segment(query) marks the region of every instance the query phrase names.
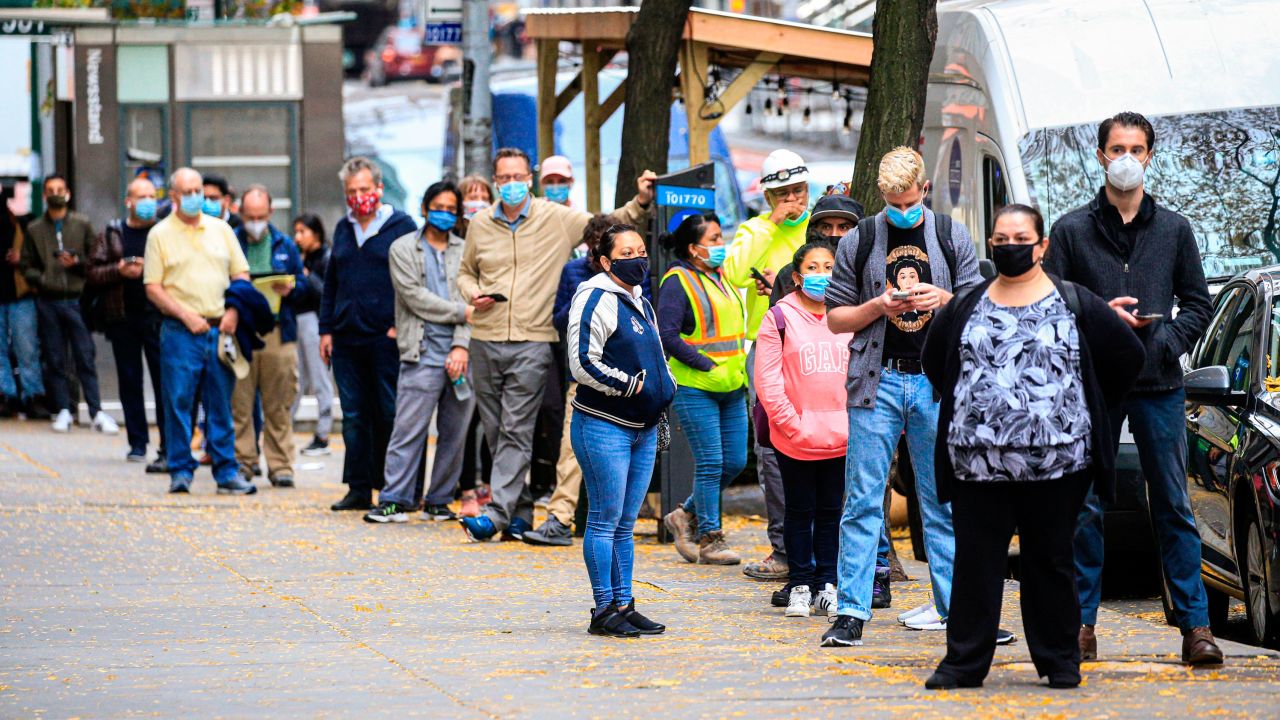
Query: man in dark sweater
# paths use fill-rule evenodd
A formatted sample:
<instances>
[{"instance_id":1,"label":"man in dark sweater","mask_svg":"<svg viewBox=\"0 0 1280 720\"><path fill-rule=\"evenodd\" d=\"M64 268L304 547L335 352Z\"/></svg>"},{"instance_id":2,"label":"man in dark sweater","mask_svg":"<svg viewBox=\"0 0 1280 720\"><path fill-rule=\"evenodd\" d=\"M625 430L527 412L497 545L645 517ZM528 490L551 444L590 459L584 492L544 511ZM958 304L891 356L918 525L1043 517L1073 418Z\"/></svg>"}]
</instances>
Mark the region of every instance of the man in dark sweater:
<instances>
[{"instance_id":1,"label":"man in dark sweater","mask_svg":"<svg viewBox=\"0 0 1280 720\"><path fill-rule=\"evenodd\" d=\"M350 212L335 226L331 256L324 284L319 321L321 358L332 364L343 414L343 435L346 448L342 481L349 486L347 494L330 508L335 511L371 509L373 489L382 485L386 453L395 415L399 354L395 338L394 293L388 262L390 245L399 237L418 230L411 216L381 201L383 189L381 169L370 159L358 157L347 160L340 173Z\"/></svg>"},{"instance_id":2,"label":"man in dark sweater","mask_svg":"<svg viewBox=\"0 0 1280 720\"><path fill-rule=\"evenodd\" d=\"M1210 298L1192 228L1185 218L1158 205L1144 190L1143 178L1155 144L1154 129L1145 117L1124 111L1099 125L1097 158L1106 172L1106 182L1093 201L1059 219L1051 230L1052 243L1044 265L1049 272L1082 285L1102 296L1145 343L1146 361L1132 394L1118 407L1110 409L1117 447L1123 418L1128 418L1146 482L1152 522L1158 537L1164 573L1183 638L1183 661L1192 664L1220 664L1224 658L1210 631L1206 593L1200 576L1201 546L1186 487L1185 398L1179 359L1205 331L1211 314ZM1096 494L1091 492L1079 519L1075 547L1082 620L1080 648L1084 661L1097 658L1096 622L1103 558L1103 507ZM1176 301L1179 313L1171 315Z\"/></svg>"}]
</instances>

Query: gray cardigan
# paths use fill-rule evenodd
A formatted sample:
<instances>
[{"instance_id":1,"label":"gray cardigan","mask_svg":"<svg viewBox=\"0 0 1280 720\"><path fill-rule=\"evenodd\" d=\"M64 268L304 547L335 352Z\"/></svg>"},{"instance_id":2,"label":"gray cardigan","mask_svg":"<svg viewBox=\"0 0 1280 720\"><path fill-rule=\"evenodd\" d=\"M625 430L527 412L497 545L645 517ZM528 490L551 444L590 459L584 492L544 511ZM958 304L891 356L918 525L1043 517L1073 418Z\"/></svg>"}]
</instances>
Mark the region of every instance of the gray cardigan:
<instances>
[{"instance_id":1,"label":"gray cardigan","mask_svg":"<svg viewBox=\"0 0 1280 720\"><path fill-rule=\"evenodd\" d=\"M453 346L468 349L472 328L466 321L466 306L457 287L457 278L465 240L451 233L444 255L446 276L450 287L450 298L441 298L427 289L424 279L425 253L423 231L416 231L402 236L393 242L389 250L389 265L392 284L395 290L395 309L396 339L402 362L418 362L426 322L454 325Z\"/></svg>"},{"instance_id":2,"label":"gray cardigan","mask_svg":"<svg viewBox=\"0 0 1280 720\"><path fill-rule=\"evenodd\" d=\"M860 238L856 227L842 239L838 246L832 278L826 292L827 309L857 305L883 294L885 287L888 226L885 214L882 210L875 218L875 241L861 278L862 287L855 287L859 269L854 267ZM887 320L882 316L854 335L850 345L850 359L846 384L849 408L873 408L882 369L882 346ZM924 212L924 233L933 285L954 293L982 282L978 267L975 247L964 224L953 221L950 241L954 251L958 281L953 280L937 238L934 213L926 208Z\"/></svg>"}]
</instances>

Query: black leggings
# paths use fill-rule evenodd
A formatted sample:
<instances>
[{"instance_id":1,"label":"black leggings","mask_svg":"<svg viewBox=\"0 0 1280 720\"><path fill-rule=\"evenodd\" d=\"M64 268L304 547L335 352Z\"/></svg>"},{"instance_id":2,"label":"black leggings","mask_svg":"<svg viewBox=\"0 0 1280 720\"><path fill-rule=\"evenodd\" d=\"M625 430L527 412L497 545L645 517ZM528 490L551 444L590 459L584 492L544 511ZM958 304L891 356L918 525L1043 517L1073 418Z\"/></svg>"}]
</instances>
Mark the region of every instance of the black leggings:
<instances>
[{"instance_id":1,"label":"black leggings","mask_svg":"<svg viewBox=\"0 0 1280 720\"><path fill-rule=\"evenodd\" d=\"M785 493L784 542L789 568L788 588L806 585L815 593L822 590L827 583L836 584L839 546L839 525L843 503L845 456L826 460L808 461L793 459L780 452L775 452Z\"/></svg>"},{"instance_id":2,"label":"black leggings","mask_svg":"<svg viewBox=\"0 0 1280 720\"><path fill-rule=\"evenodd\" d=\"M987 482L953 481L952 511L955 534L955 561L947 636L947 653L937 671L963 682L979 683L987 676L994 654L1010 540L1016 528L1020 536L1021 606L1024 629L1032 660L1040 677L1079 678L1078 636L1080 617L1072 543L1077 517L1091 479L1082 472L1056 480Z\"/></svg>"}]
</instances>

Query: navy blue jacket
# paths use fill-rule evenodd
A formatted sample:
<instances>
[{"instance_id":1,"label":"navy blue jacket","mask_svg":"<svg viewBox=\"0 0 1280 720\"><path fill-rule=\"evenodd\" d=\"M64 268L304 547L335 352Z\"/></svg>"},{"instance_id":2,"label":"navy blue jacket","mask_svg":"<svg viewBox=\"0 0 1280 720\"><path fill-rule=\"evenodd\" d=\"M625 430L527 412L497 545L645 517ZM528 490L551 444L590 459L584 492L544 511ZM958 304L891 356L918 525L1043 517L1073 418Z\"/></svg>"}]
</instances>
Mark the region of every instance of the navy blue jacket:
<instances>
[{"instance_id":1,"label":"navy blue jacket","mask_svg":"<svg viewBox=\"0 0 1280 720\"><path fill-rule=\"evenodd\" d=\"M568 261L563 267L553 306L553 325L562 338L567 336L570 307L578 286L600 272L592 263L590 257L585 256ZM652 304L651 282L642 284L642 291L645 298Z\"/></svg>"},{"instance_id":2,"label":"navy blue jacket","mask_svg":"<svg viewBox=\"0 0 1280 720\"><path fill-rule=\"evenodd\" d=\"M606 274L601 273L581 284L574 298L569 315L568 340L570 369L579 386L573 405L577 410L629 429L647 429L656 425L662 413L675 397L675 382L668 368L656 325L656 316L650 303L641 296L638 304Z\"/></svg>"},{"instance_id":3,"label":"navy blue jacket","mask_svg":"<svg viewBox=\"0 0 1280 720\"><path fill-rule=\"evenodd\" d=\"M295 289L294 294L299 294L295 308L296 313L301 314L308 312L319 312L323 296L324 280L329 262L330 248L327 242L321 249L303 257L303 266L307 271L305 284Z\"/></svg>"},{"instance_id":4,"label":"navy blue jacket","mask_svg":"<svg viewBox=\"0 0 1280 720\"><path fill-rule=\"evenodd\" d=\"M297 341L297 328L296 315L303 296L302 291L306 284L306 278L303 272L303 263L298 249L294 241L270 223L267 230L272 243L271 256L273 274L289 274L295 276L295 285L289 296L282 299L279 315L277 321L281 330L281 343L287 343ZM243 252L247 253L248 237L243 224L234 230Z\"/></svg>"},{"instance_id":5,"label":"navy blue jacket","mask_svg":"<svg viewBox=\"0 0 1280 720\"><path fill-rule=\"evenodd\" d=\"M231 282L224 296L225 307L236 310L238 315L236 338L242 354L247 361L252 361L252 351L266 346L260 337L273 331L276 323L275 318L265 297L248 281L240 279Z\"/></svg>"},{"instance_id":6,"label":"navy blue jacket","mask_svg":"<svg viewBox=\"0 0 1280 720\"><path fill-rule=\"evenodd\" d=\"M395 292L391 281L388 258L391 244L401 236L419 231L410 215L395 209L392 214L375 235L367 239L362 247L357 244L351 221L344 217L335 227L330 260L325 278L319 320L320 334L332 334L335 340L352 344L367 344L386 338L387 332L395 326Z\"/></svg>"}]
</instances>

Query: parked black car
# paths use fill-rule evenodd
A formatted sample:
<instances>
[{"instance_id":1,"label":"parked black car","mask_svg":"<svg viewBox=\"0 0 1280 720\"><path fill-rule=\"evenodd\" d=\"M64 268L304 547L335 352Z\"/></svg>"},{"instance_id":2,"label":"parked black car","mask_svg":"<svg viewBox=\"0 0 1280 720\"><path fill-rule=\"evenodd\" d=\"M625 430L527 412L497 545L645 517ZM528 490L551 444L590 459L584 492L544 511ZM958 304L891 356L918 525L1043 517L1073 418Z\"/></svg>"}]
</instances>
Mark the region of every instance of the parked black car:
<instances>
[{"instance_id":1,"label":"parked black car","mask_svg":"<svg viewBox=\"0 0 1280 720\"><path fill-rule=\"evenodd\" d=\"M1205 335L1184 359L1188 442L1188 490L1202 542L1202 576L1208 592L1211 623L1219 627L1225 624L1230 596L1244 601L1254 642L1280 648L1280 355L1280 265L1242 273L1225 285L1216 298L1213 318Z\"/></svg>"}]
</instances>

